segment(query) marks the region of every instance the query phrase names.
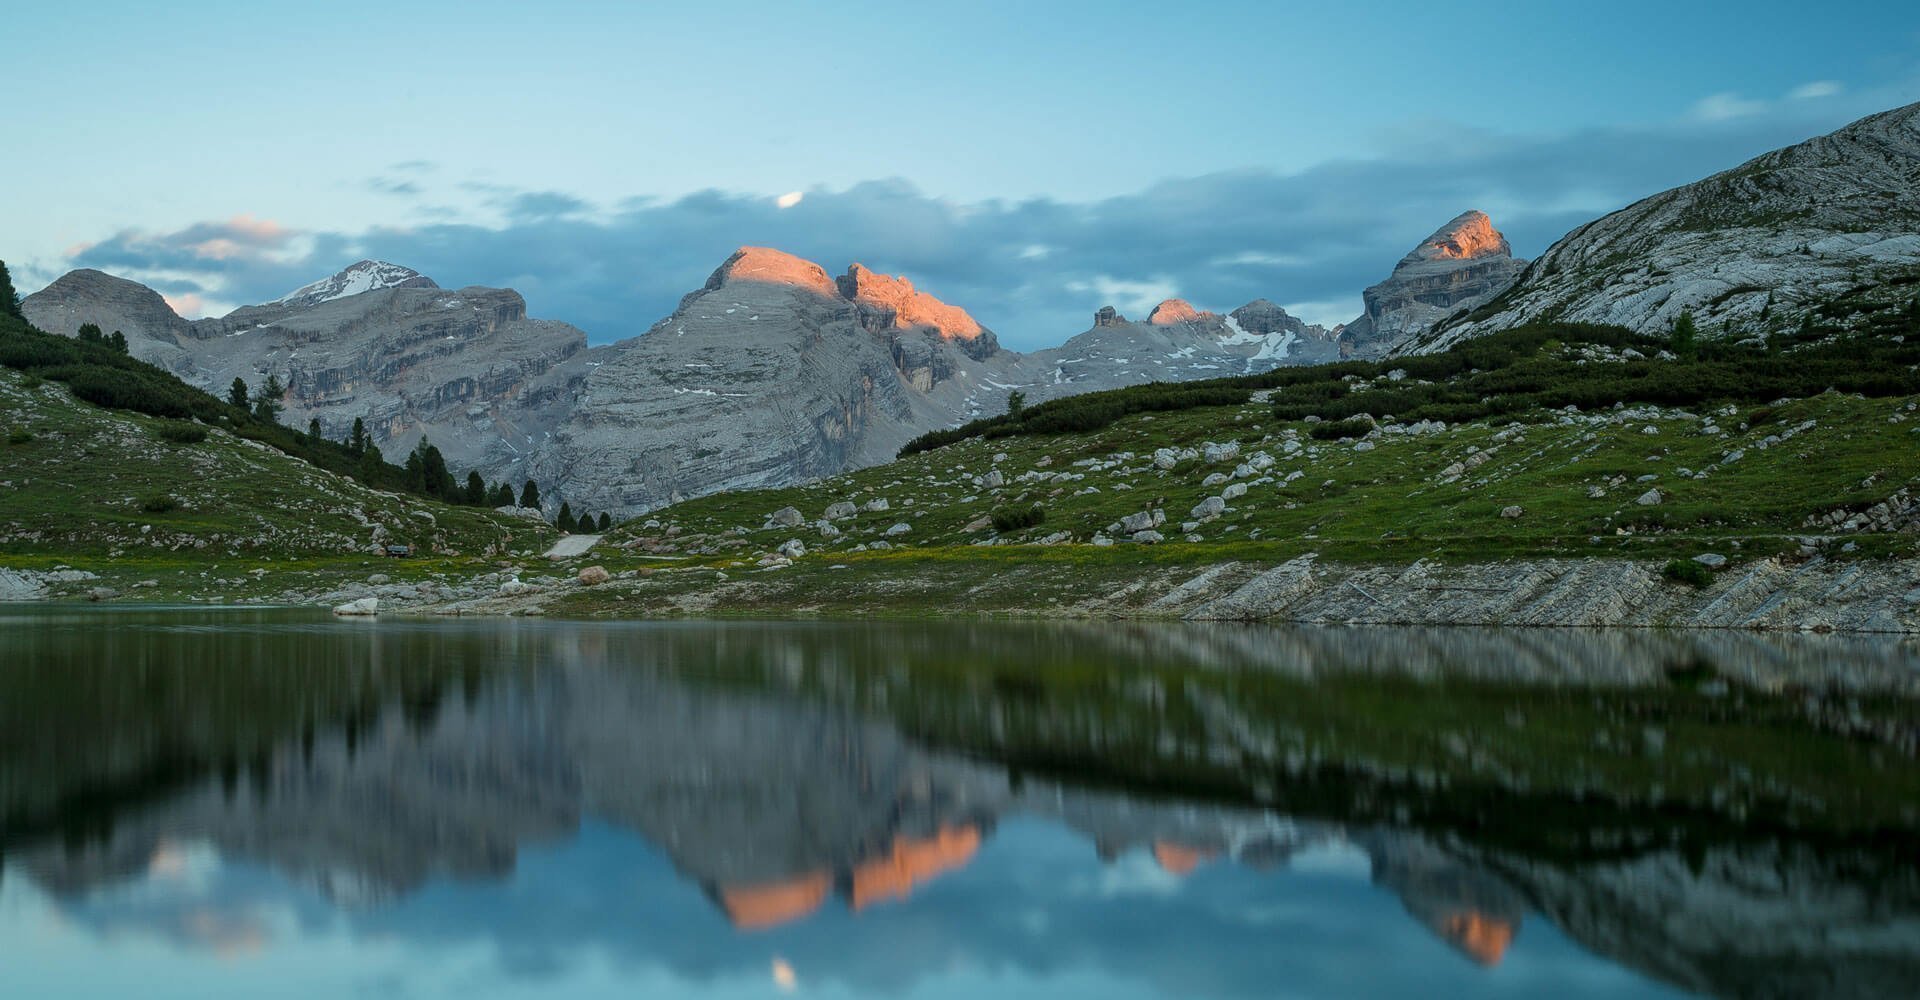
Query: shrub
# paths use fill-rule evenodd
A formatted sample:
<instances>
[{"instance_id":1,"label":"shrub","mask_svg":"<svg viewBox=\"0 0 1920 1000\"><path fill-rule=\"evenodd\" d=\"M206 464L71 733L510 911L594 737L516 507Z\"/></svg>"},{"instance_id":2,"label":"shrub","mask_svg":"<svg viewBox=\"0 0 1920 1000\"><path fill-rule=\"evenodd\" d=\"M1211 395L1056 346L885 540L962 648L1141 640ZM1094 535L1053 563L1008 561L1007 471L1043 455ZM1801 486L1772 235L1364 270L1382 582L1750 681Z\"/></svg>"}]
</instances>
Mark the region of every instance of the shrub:
<instances>
[{"instance_id":1,"label":"shrub","mask_svg":"<svg viewBox=\"0 0 1920 1000\"><path fill-rule=\"evenodd\" d=\"M8 445L24 445L34 440L34 435L28 430L24 428L12 429L8 434L7 439Z\"/></svg>"},{"instance_id":2,"label":"shrub","mask_svg":"<svg viewBox=\"0 0 1920 1000\"><path fill-rule=\"evenodd\" d=\"M1036 504L1024 510L1012 509L1003 509L995 510L992 515L992 524L997 532L1009 532L1037 526L1045 521L1046 511L1042 505Z\"/></svg>"},{"instance_id":3,"label":"shrub","mask_svg":"<svg viewBox=\"0 0 1920 1000\"><path fill-rule=\"evenodd\" d=\"M172 496L162 493L149 495L140 501L140 509L149 513L164 513L172 511L178 508L178 502Z\"/></svg>"},{"instance_id":4,"label":"shrub","mask_svg":"<svg viewBox=\"0 0 1920 1000\"><path fill-rule=\"evenodd\" d=\"M1336 421L1313 424L1308 431L1311 437L1322 440L1341 440L1362 437L1372 432L1374 425L1370 420L1357 417Z\"/></svg>"},{"instance_id":5,"label":"shrub","mask_svg":"<svg viewBox=\"0 0 1920 1000\"><path fill-rule=\"evenodd\" d=\"M169 422L160 424L155 433L162 439L177 444L192 444L204 441L207 435L206 429L200 425L183 422Z\"/></svg>"},{"instance_id":6,"label":"shrub","mask_svg":"<svg viewBox=\"0 0 1920 1000\"><path fill-rule=\"evenodd\" d=\"M1713 577L1712 571L1704 565L1690 559L1674 559L1665 564L1661 573L1667 579L1697 588L1703 588L1711 584Z\"/></svg>"}]
</instances>

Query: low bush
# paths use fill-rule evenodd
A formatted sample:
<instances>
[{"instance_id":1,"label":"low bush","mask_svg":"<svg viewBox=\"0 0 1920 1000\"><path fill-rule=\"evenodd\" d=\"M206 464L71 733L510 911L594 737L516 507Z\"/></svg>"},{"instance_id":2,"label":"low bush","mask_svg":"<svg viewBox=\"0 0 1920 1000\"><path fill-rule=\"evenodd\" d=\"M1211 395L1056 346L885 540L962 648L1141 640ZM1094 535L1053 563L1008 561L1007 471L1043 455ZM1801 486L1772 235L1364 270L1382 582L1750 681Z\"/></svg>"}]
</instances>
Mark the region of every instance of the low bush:
<instances>
[{"instance_id":1,"label":"low bush","mask_svg":"<svg viewBox=\"0 0 1920 1000\"><path fill-rule=\"evenodd\" d=\"M1707 566L1690 559L1675 559L1666 563L1662 570L1662 575L1667 579L1697 588L1704 588L1712 583L1713 573Z\"/></svg>"},{"instance_id":2,"label":"low bush","mask_svg":"<svg viewBox=\"0 0 1920 1000\"><path fill-rule=\"evenodd\" d=\"M166 441L179 444L192 444L204 441L207 435L206 429L200 425L183 422L168 422L159 425L156 431L157 436Z\"/></svg>"},{"instance_id":3,"label":"low bush","mask_svg":"<svg viewBox=\"0 0 1920 1000\"><path fill-rule=\"evenodd\" d=\"M140 509L148 513L165 513L177 509L179 505L176 499L166 494L153 494L143 498L140 502Z\"/></svg>"},{"instance_id":4,"label":"low bush","mask_svg":"<svg viewBox=\"0 0 1920 1000\"><path fill-rule=\"evenodd\" d=\"M19 428L9 431L6 442L10 445L24 445L34 440L34 435L28 430L24 428Z\"/></svg>"},{"instance_id":5,"label":"low bush","mask_svg":"<svg viewBox=\"0 0 1920 1000\"><path fill-rule=\"evenodd\" d=\"M1026 509L1000 509L992 512L992 523L996 531L1009 532L1037 526L1045 521L1046 511L1042 505L1036 504Z\"/></svg>"},{"instance_id":6,"label":"low bush","mask_svg":"<svg viewBox=\"0 0 1920 1000\"><path fill-rule=\"evenodd\" d=\"M1321 440L1342 440L1363 437L1372 432L1375 426L1372 421L1364 418L1355 417L1342 420L1312 424L1308 432L1311 437Z\"/></svg>"}]
</instances>

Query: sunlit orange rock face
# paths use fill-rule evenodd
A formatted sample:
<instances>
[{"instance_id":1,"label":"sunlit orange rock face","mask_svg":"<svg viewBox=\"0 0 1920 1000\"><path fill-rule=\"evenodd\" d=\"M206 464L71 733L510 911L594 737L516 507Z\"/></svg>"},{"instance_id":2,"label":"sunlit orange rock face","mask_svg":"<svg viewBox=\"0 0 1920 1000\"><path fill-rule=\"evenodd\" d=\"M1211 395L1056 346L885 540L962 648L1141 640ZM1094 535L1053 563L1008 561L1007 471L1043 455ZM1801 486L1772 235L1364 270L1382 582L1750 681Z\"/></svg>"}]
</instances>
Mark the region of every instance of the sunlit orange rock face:
<instances>
[{"instance_id":1,"label":"sunlit orange rock face","mask_svg":"<svg viewBox=\"0 0 1920 1000\"><path fill-rule=\"evenodd\" d=\"M980 847L981 835L977 827L969 825L957 828L943 828L930 838L896 837L889 855L860 863L852 871L850 901L856 911L874 903L906 898L917 884L963 866L970 861Z\"/></svg>"},{"instance_id":2,"label":"sunlit orange rock face","mask_svg":"<svg viewBox=\"0 0 1920 1000\"><path fill-rule=\"evenodd\" d=\"M1510 921L1474 910L1466 910L1449 914L1440 921L1436 929L1445 939L1480 964L1490 966L1498 964L1502 959L1515 934L1515 925Z\"/></svg>"},{"instance_id":3,"label":"sunlit orange rock face","mask_svg":"<svg viewBox=\"0 0 1920 1000\"><path fill-rule=\"evenodd\" d=\"M808 873L783 881L744 886L723 887L720 891L720 904L735 927L745 930L765 929L803 918L818 909L825 899L831 887L831 877L826 871Z\"/></svg>"},{"instance_id":4,"label":"sunlit orange rock face","mask_svg":"<svg viewBox=\"0 0 1920 1000\"><path fill-rule=\"evenodd\" d=\"M1148 323L1157 326L1166 326L1199 320L1204 316L1211 315L1198 310L1183 299L1174 298L1162 301L1149 314Z\"/></svg>"},{"instance_id":5,"label":"sunlit orange rock face","mask_svg":"<svg viewBox=\"0 0 1920 1000\"><path fill-rule=\"evenodd\" d=\"M1152 854L1157 864L1164 870L1174 875L1183 877L1190 874L1201 865L1213 857L1212 852L1186 846L1169 841L1155 841L1152 847Z\"/></svg>"},{"instance_id":6,"label":"sunlit orange rock face","mask_svg":"<svg viewBox=\"0 0 1920 1000\"><path fill-rule=\"evenodd\" d=\"M738 249L712 275L706 285L708 290L716 290L728 283L742 282L787 285L815 291L824 296L838 296L838 290L834 281L820 265L776 249L749 246Z\"/></svg>"},{"instance_id":7,"label":"sunlit orange rock face","mask_svg":"<svg viewBox=\"0 0 1920 1000\"><path fill-rule=\"evenodd\" d=\"M1490 218L1485 213L1475 210L1464 213L1430 239L1416 252L1425 251L1422 255L1428 259L1443 260L1460 260L1492 255L1511 255L1510 246L1504 236L1494 228Z\"/></svg>"},{"instance_id":8,"label":"sunlit orange rock face","mask_svg":"<svg viewBox=\"0 0 1920 1000\"><path fill-rule=\"evenodd\" d=\"M969 341L980 336L984 329L963 309L947 304L932 296L916 290L909 279L877 273L855 262L837 282L840 294L860 307L863 323L871 332L882 332L887 328L905 330L917 327L931 327L946 339Z\"/></svg>"}]
</instances>

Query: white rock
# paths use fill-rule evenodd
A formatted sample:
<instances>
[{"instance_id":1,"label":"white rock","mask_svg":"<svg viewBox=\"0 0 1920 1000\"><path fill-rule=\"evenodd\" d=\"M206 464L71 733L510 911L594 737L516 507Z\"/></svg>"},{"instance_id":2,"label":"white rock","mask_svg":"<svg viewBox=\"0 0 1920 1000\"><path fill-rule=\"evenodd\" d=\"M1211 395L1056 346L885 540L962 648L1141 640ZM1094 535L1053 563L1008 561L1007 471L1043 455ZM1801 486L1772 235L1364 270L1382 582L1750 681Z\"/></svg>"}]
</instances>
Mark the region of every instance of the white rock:
<instances>
[{"instance_id":1,"label":"white rock","mask_svg":"<svg viewBox=\"0 0 1920 1000\"><path fill-rule=\"evenodd\" d=\"M373 616L378 614L379 598L371 597L364 597L337 606L332 609L333 614L339 616Z\"/></svg>"}]
</instances>

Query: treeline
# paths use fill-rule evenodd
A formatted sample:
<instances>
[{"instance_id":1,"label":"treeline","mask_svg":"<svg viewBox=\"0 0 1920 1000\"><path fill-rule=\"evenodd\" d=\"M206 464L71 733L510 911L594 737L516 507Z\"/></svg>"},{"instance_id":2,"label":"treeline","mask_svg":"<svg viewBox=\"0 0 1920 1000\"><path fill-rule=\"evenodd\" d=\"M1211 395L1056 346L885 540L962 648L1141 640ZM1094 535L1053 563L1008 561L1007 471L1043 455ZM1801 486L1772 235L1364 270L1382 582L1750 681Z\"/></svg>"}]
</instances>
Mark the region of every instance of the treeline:
<instances>
[{"instance_id":1,"label":"treeline","mask_svg":"<svg viewBox=\"0 0 1920 1000\"><path fill-rule=\"evenodd\" d=\"M1531 411L1576 407L1587 411L1620 403L1694 407L1717 403L1755 403L1816 395L1829 389L1872 397L1920 394L1920 315L1914 316L1910 337L1902 341L1868 333L1843 334L1808 323L1799 330L1741 342L1696 340L1691 318L1682 315L1668 340L1635 336L1622 330L1554 324L1524 327L1473 340L1442 354L1402 358L1371 365L1367 371L1344 374L1297 368L1274 399L1275 418L1294 421L1311 416L1333 421L1365 415L1408 421L1435 420L1451 423L1508 417ZM1613 360L1584 362L1568 357L1561 344L1599 343L1619 349ZM1374 381L1381 368L1406 372L1399 381ZM1656 360L1660 351L1669 351L1672 360Z\"/></svg>"},{"instance_id":2,"label":"treeline","mask_svg":"<svg viewBox=\"0 0 1920 1000\"><path fill-rule=\"evenodd\" d=\"M73 339L32 328L0 294L0 364L42 379L63 382L74 396L96 406L215 426L377 489L406 493L456 505L540 507L537 484L529 480L517 494L506 482L489 485L475 471L458 480L439 449L424 439L398 464L387 461L359 418L344 441L325 438L317 421L310 422L305 433L280 424L282 387L271 374L257 392L236 378L225 400L186 384L171 373L129 355L125 337L118 331L106 335L94 324L85 324ZM197 441L192 424L165 425L162 436L183 443Z\"/></svg>"},{"instance_id":3,"label":"treeline","mask_svg":"<svg viewBox=\"0 0 1920 1000\"><path fill-rule=\"evenodd\" d=\"M979 419L955 428L930 432L908 442L899 453L899 458L973 438L1058 433L1085 433L1103 428L1126 416L1137 413L1182 410L1205 406L1241 405L1248 401L1252 388L1230 380L1209 380L1183 383L1158 382L1064 397L1026 408L1019 392L1011 395L1007 414Z\"/></svg>"},{"instance_id":4,"label":"treeline","mask_svg":"<svg viewBox=\"0 0 1920 1000\"><path fill-rule=\"evenodd\" d=\"M1152 383L1066 397L1026 409L1014 393L1008 413L921 435L901 449L901 457L975 438L1094 431L1132 413L1244 404L1254 390L1275 390L1273 412L1278 419L1343 421L1363 415L1456 423L1568 406L1591 409L1622 403L1692 406L1716 402L1755 402L1814 395L1829 389L1875 397L1920 393L1920 300L1869 315L1863 328L1851 331L1837 324L1862 308L1814 308L1794 330L1741 339L1700 340L1691 316L1681 316L1668 337L1645 336L1617 326L1553 322L1533 324L1465 341L1442 352L1390 359L1278 368L1263 373L1182 383ZM1567 356L1564 346L1609 347L1615 360L1584 362ZM1347 434L1367 421L1322 429L1321 435ZM1665 351L1673 360L1656 360Z\"/></svg>"}]
</instances>

